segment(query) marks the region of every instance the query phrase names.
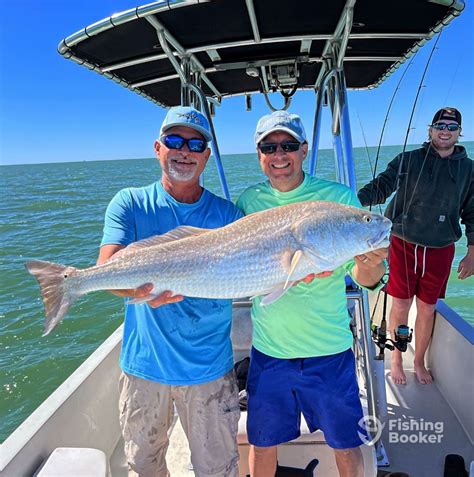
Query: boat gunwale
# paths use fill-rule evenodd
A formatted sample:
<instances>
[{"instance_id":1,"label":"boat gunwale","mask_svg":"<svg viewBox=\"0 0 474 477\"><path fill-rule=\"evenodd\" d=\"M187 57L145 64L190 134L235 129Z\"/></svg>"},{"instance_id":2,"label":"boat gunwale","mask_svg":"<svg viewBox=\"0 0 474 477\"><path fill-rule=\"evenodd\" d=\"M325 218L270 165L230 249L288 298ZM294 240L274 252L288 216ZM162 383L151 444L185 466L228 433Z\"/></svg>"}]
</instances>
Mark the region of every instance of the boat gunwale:
<instances>
[{"instance_id":1,"label":"boat gunwale","mask_svg":"<svg viewBox=\"0 0 474 477\"><path fill-rule=\"evenodd\" d=\"M474 327L472 326L460 315L443 300L439 299L436 305L436 311L441 314L442 314L446 321L452 325L462 336L468 340L471 345L474 344Z\"/></svg>"}]
</instances>

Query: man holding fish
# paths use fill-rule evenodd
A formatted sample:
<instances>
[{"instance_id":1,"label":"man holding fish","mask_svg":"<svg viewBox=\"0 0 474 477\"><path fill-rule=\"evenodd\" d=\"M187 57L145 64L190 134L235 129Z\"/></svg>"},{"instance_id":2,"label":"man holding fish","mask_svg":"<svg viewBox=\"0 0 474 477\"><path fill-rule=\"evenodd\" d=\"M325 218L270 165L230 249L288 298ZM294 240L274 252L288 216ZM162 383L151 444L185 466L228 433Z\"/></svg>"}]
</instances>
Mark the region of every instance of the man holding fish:
<instances>
[{"instance_id":1,"label":"man holding fish","mask_svg":"<svg viewBox=\"0 0 474 477\"><path fill-rule=\"evenodd\" d=\"M233 372L233 357L230 336L232 307L231 300L189 298L166 291L144 304L126 304L123 342L120 363L123 371L120 381L120 418L130 476L169 476L165 458L168 445L168 431L173 423L173 402L189 442L192 462L196 476L237 477L238 453L236 435L239 416L238 391ZM199 179L210 155L208 143L212 138L207 119L198 111L188 106L169 109L154 147L162 170L162 180L144 188L124 189L117 194L108 207L98 264L104 263L129 244L148 237L161 235L182 225L212 229L223 226L241 217L241 212L231 203L216 196L200 186ZM117 296L148 299L153 285L147 284L136 289L112 291Z\"/></svg>"},{"instance_id":2,"label":"man holding fish","mask_svg":"<svg viewBox=\"0 0 474 477\"><path fill-rule=\"evenodd\" d=\"M252 477L274 477L277 464L277 445L297 438L300 434L300 415L303 414L310 430L322 429L328 444L333 447L340 476L360 477L364 473L358 422L363 416L355 373L354 357L351 349L353 338L350 330L345 291L345 277L347 272L361 286L371 289L378 287L385 272L386 249L382 248L358 256L333 270L310 276L296 284L275 302L262 307L260 296L254 300L252 309L253 345L247 386L248 406L247 432L251 448L249 462ZM257 125L255 137L260 165L269 180L246 189L236 204L247 214L300 201L321 200L361 207L357 197L347 186L306 175L301 168L309 147L300 117L283 111L277 111L261 118Z\"/></svg>"},{"instance_id":3,"label":"man holding fish","mask_svg":"<svg viewBox=\"0 0 474 477\"><path fill-rule=\"evenodd\" d=\"M361 210L357 199L346 186L305 176L301 167L307 152L306 137L300 119L283 111L262 119L256 132L260 161L269 181L246 190L238 204L249 215L237 220L243 214L233 205L200 187L198 179L208 159L209 127L205 116L190 107L171 108L165 119L155 149L163 172L161 181L144 188L126 188L117 194L107 208L102 244L97 265L84 269L38 260L29 260L25 265L39 282L45 308L45 335L51 332L81 295L105 289L127 298L121 364L120 416L130 476L168 476L165 457L174 404L189 440L195 476L236 476L238 456L236 438L239 413L230 337L232 298L253 296L254 345L249 383L249 441L258 446L252 450L254 475L270 475L276 464L275 445L299 435L299 411L304 413L311 429L323 428L327 440L335 449L341 475L358 476L363 471L356 424L362 415L355 376L345 292L345 276L348 271L361 286L375 287L385 271L384 258L391 222L382 216ZM283 371L271 374L287 384L294 382L293 365L305 367L304 380L300 382L298 407L287 387L266 381L267 364L281 364ZM259 387L259 397L254 389L259 378L264 385ZM259 409L260 405L274 409L271 414Z\"/></svg>"}]
</instances>

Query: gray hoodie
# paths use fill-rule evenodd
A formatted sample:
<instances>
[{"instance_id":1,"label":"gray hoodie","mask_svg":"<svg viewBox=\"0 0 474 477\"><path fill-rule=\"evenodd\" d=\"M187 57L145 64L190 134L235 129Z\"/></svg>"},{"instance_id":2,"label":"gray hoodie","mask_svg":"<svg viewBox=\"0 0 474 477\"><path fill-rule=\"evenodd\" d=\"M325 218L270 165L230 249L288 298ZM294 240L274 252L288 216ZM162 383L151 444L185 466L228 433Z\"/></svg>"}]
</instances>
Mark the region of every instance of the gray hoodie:
<instances>
[{"instance_id":1,"label":"gray hoodie","mask_svg":"<svg viewBox=\"0 0 474 477\"><path fill-rule=\"evenodd\" d=\"M444 247L457 241L462 235L459 221L465 224L468 244L474 246L474 162L468 158L464 146L456 145L452 156L442 158L428 142L421 148L404 153L399 189L388 205L385 214L394 223L392 233L409 242L430 247ZM398 172L402 155L401 153L389 163L386 170L380 174L372 181L359 190L358 197L363 206L382 204L395 192Z\"/></svg>"}]
</instances>

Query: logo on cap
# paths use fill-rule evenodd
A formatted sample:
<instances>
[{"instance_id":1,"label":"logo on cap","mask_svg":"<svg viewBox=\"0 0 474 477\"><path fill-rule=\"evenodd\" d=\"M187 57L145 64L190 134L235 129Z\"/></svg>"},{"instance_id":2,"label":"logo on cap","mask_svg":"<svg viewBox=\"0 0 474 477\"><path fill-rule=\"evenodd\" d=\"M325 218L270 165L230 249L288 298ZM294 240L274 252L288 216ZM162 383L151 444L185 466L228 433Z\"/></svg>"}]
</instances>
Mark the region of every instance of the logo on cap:
<instances>
[{"instance_id":1,"label":"logo on cap","mask_svg":"<svg viewBox=\"0 0 474 477\"><path fill-rule=\"evenodd\" d=\"M460 126L461 124L462 117L460 112L455 108L449 107L445 107L436 112L436 113L433 118L432 123L433 124L443 119L456 121Z\"/></svg>"},{"instance_id":2,"label":"logo on cap","mask_svg":"<svg viewBox=\"0 0 474 477\"><path fill-rule=\"evenodd\" d=\"M182 113L176 113L177 115L178 116L183 118L190 122L200 125L204 125L204 123L201 118L195 111L190 111L192 112Z\"/></svg>"}]
</instances>

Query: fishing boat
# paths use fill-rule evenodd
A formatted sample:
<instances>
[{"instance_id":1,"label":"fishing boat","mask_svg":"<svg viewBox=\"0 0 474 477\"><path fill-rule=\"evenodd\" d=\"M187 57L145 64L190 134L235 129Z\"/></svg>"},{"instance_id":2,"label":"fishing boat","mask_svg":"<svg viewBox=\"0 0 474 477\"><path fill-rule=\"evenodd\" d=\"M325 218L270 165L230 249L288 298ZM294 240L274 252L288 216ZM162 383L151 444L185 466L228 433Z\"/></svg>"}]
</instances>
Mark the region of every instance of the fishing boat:
<instances>
[{"instance_id":1,"label":"fishing boat","mask_svg":"<svg viewBox=\"0 0 474 477\"><path fill-rule=\"evenodd\" d=\"M305 89L315 91L315 109L309 174L316 172L323 106L331 111L336 179L356 190L356 173L353 160L347 89L375 89L421 47L461 13L465 5L461 0L334 0L328 3L303 0L292 4L279 0L162 0L119 13L88 26L60 41L59 54L164 107L193 104L209 118L213 135L212 148L224 196L230 196L211 119L224 99L241 95L246 108L251 109L253 95L263 95L270 110L289 108L295 92ZM437 306L433 337L426 360L435 380L433 385L421 386L409 371L407 386L394 386L388 376L390 354L384 351L391 345L384 333L384 294L366 293L349 282L347 289L348 310L351 315L359 385L370 438L363 447L366 477L398 471L414 477L437 476L473 461L474 419L472 404L473 328L440 299ZM118 418L118 366L122 332L120 327L0 446L0 475L5 477L34 476L126 476L127 470ZM306 475L330 477L338 475L333 453L320 430L311 434L303 424L301 437L278 448L280 466L307 470ZM250 301L234 301L232 337L236 362L248 356L251 344ZM172 476L192 476L188 446L178 419L174 421L167 461ZM246 412L242 412L239 428L240 476L248 475L247 457ZM406 362L413 362L414 340L406 344ZM416 309L412 310L408 327L413 328ZM275 94L282 94L278 108L273 102Z\"/></svg>"}]
</instances>

